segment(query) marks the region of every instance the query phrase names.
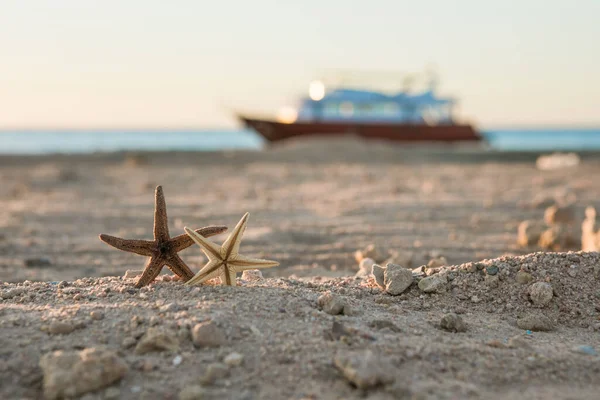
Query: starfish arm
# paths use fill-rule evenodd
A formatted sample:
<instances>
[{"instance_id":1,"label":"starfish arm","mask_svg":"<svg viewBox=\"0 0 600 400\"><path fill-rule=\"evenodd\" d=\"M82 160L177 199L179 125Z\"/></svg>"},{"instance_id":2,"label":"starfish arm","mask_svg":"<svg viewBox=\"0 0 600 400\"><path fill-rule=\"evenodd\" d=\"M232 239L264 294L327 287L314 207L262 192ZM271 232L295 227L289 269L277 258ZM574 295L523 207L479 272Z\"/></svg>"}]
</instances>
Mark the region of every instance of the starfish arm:
<instances>
[{"instance_id":1,"label":"starfish arm","mask_svg":"<svg viewBox=\"0 0 600 400\"><path fill-rule=\"evenodd\" d=\"M165 260L161 257L152 257L148 262L141 277L140 277L135 286L139 288L149 284L158 276L162 268L165 264Z\"/></svg>"},{"instance_id":2,"label":"starfish arm","mask_svg":"<svg viewBox=\"0 0 600 400\"><path fill-rule=\"evenodd\" d=\"M220 280L221 278L221 284L231 286L235 286L237 285L236 274L235 270L233 268L229 267L227 268L223 268L221 271Z\"/></svg>"},{"instance_id":3,"label":"starfish arm","mask_svg":"<svg viewBox=\"0 0 600 400\"><path fill-rule=\"evenodd\" d=\"M154 225L154 236L155 240L164 241L169 240L168 219L167 217L166 204L162 188L162 186L157 186L155 192L155 202Z\"/></svg>"},{"instance_id":4,"label":"starfish arm","mask_svg":"<svg viewBox=\"0 0 600 400\"><path fill-rule=\"evenodd\" d=\"M185 283L191 285L197 285L214 278L220 275L221 271L220 270L224 268L222 261L218 260L211 260L193 277Z\"/></svg>"},{"instance_id":5,"label":"starfish arm","mask_svg":"<svg viewBox=\"0 0 600 400\"><path fill-rule=\"evenodd\" d=\"M246 228L249 213L245 213L241 219L221 247L221 256L224 260L235 258L238 254L242 236Z\"/></svg>"},{"instance_id":6,"label":"starfish arm","mask_svg":"<svg viewBox=\"0 0 600 400\"><path fill-rule=\"evenodd\" d=\"M194 275L192 272L182 259L175 253L167 260L167 265L171 271L180 277L185 281L187 281L193 277Z\"/></svg>"},{"instance_id":7,"label":"starfish arm","mask_svg":"<svg viewBox=\"0 0 600 400\"><path fill-rule=\"evenodd\" d=\"M270 260L259 259L255 259L239 255L238 255L236 259L227 261L231 268L235 270L235 272L243 272L244 270L269 268L278 266L279 262L274 261Z\"/></svg>"},{"instance_id":8,"label":"starfish arm","mask_svg":"<svg viewBox=\"0 0 600 400\"><path fill-rule=\"evenodd\" d=\"M175 237L171 239L172 247L176 253L192 245L194 242L193 240L188 234L184 233ZM195 232L206 238L212 236L220 234L227 230L227 226L208 226L195 230Z\"/></svg>"},{"instance_id":9,"label":"starfish arm","mask_svg":"<svg viewBox=\"0 0 600 400\"><path fill-rule=\"evenodd\" d=\"M200 246L211 262L217 260L222 261L221 252L221 247L205 238L199 234L192 230L187 227L184 227L185 232L187 233L190 238Z\"/></svg>"},{"instance_id":10,"label":"starfish arm","mask_svg":"<svg viewBox=\"0 0 600 400\"><path fill-rule=\"evenodd\" d=\"M99 235L100 240L117 249L141 255L146 256L152 256L153 252L154 242L145 240L138 240L124 239L104 234Z\"/></svg>"}]
</instances>

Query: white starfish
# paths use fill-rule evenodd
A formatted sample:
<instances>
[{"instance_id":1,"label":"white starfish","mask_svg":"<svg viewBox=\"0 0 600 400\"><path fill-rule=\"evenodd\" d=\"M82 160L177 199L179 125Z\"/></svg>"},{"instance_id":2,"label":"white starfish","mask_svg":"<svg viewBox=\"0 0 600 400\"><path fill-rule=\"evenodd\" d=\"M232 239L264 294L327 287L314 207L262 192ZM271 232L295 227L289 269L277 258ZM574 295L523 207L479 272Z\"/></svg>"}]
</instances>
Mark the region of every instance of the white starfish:
<instances>
[{"instance_id":1,"label":"white starfish","mask_svg":"<svg viewBox=\"0 0 600 400\"><path fill-rule=\"evenodd\" d=\"M195 285L199 284L219 276L222 284L236 286L236 274L245 270L261 268L268 268L278 266L279 262L267 260L249 258L239 254L239 250L241 239L246 227L249 214L247 212L238 223L222 246L213 243L189 228L185 227L185 231L201 248L210 261L193 277L186 284Z\"/></svg>"}]
</instances>

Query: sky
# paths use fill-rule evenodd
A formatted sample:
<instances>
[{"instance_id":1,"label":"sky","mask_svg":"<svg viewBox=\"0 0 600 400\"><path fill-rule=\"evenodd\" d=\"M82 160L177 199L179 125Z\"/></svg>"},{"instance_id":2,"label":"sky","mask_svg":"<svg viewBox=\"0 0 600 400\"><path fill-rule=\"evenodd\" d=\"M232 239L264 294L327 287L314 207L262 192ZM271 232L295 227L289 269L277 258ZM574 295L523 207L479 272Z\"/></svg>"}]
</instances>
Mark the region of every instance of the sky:
<instances>
[{"instance_id":1,"label":"sky","mask_svg":"<svg viewBox=\"0 0 600 400\"><path fill-rule=\"evenodd\" d=\"M459 98L461 118L482 127L565 126L600 126L600 0L411 0L306 0L198 1L174 0L1 0L0 5L0 129L37 128L236 128L235 111L271 114L307 94L309 82L325 69L419 72L433 64L441 78L440 94Z\"/></svg>"}]
</instances>

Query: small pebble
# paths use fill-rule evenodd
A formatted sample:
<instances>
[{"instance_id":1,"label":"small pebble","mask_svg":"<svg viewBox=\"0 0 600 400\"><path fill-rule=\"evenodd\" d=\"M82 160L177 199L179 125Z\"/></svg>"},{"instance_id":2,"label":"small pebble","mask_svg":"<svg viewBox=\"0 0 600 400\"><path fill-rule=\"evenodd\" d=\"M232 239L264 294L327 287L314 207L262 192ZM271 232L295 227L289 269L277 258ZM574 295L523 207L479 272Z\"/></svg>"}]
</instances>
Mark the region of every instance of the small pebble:
<instances>
[{"instance_id":1,"label":"small pebble","mask_svg":"<svg viewBox=\"0 0 600 400\"><path fill-rule=\"evenodd\" d=\"M356 353L340 353L334 357L334 364L342 373L346 379L359 389L367 389L372 388L389 383L393 382L393 372L396 369L385 359L377 356L369 350Z\"/></svg>"},{"instance_id":2,"label":"small pebble","mask_svg":"<svg viewBox=\"0 0 600 400\"><path fill-rule=\"evenodd\" d=\"M377 285L383 289L385 289L384 277L385 269L385 268L375 263L372 267L372 272L371 272L375 280Z\"/></svg>"},{"instance_id":3,"label":"small pebble","mask_svg":"<svg viewBox=\"0 0 600 400\"><path fill-rule=\"evenodd\" d=\"M56 321L56 320L51 322L48 328L48 332L51 334L68 334L74 331L75 329L75 325L70 322L64 321Z\"/></svg>"},{"instance_id":4,"label":"small pebble","mask_svg":"<svg viewBox=\"0 0 600 400\"><path fill-rule=\"evenodd\" d=\"M241 279L247 281L259 281L264 279L263 275L261 271L257 269L252 269L254 270L247 270L243 271Z\"/></svg>"},{"instance_id":5,"label":"small pebble","mask_svg":"<svg viewBox=\"0 0 600 400\"><path fill-rule=\"evenodd\" d=\"M319 307L326 313L332 315L337 315L342 313L345 305L345 303L340 296L338 296L330 292L326 292L317 299L317 303Z\"/></svg>"},{"instance_id":6,"label":"small pebble","mask_svg":"<svg viewBox=\"0 0 600 400\"><path fill-rule=\"evenodd\" d=\"M200 382L206 385L210 385L214 383L218 380L227 377L229 374L229 368L225 365L221 363L214 363L208 365L206 369L205 374L200 378Z\"/></svg>"},{"instance_id":7,"label":"small pebble","mask_svg":"<svg viewBox=\"0 0 600 400\"><path fill-rule=\"evenodd\" d=\"M217 326L215 322L211 321L207 321L195 325L192 330L192 341L195 346L200 348L205 347L217 347L226 344L227 340L226 341L225 333Z\"/></svg>"},{"instance_id":8,"label":"small pebble","mask_svg":"<svg viewBox=\"0 0 600 400\"><path fill-rule=\"evenodd\" d=\"M104 317L104 313L101 311L95 310L91 312L90 313L90 317L94 320L102 320Z\"/></svg>"},{"instance_id":9,"label":"small pebble","mask_svg":"<svg viewBox=\"0 0 600 400\"><path fill-rule=\"evenodd\" d=\"M517 320L517 326L522 329L526 330L535 331L550 331L554 330L554 325L550 319L546 316L542 314L531 314L523 317Z\"/></svg>"},{"instance_id":10,"label":"small pebble","mask_svg":"<svg viewBox=\"0 0 600 400\"><path fill-rule=\"evenodd\" d=\"M533 279L532 275L524 271L518 271L516 275L516 279L517 283L524 285L530 283Z\"/></svg>"},{"instance_id":11,"label":"small pebble","mask_svg":"<svg viewBox=\"0 0 600 400\"><path fill-rule=\"evenodd\" d=\"M130 279L138 277L142 275L143 274L143 270L127 270L124 275L125 280L126 279Z\"/></svg>"},{"instance_id":12,"label":"small pebble","mask_svg":"<svg viewBox=\"0 0 600 400\"><path fill-rule=\"evenodd\" d=\"M450 313L445 315L441 318L440 327L444 330L451 332L467 332L467 327L462 318L456 314Z\"/></svg>"},{"instance_id":13,"label":"small pebble","mask_svg":"<svg viewBox=\"0 0 600 400\"><path fill-rule=\"evenodd\" d=\"M243 361L243 355L239 353L235 352L231 353L224 358L224 363L231 367L234 366L240 366Z\"/></svg>"},{"instance_id":14,"label":"small pebble","mask_svg":"<svg viewBox=\"0 0 600 400\"><path fill-rule=\"evenodd\" d=\"M388 263L385 270L384 275L384 280L386 292L392 295L399 295L409 288L413 282L414 279L411 270L407 269L395 264Z\"/></svg>"},{"instance_id":15,"label":"small pebble","mask_svg":"<svg viewBox=\"0 0 600 400\"><path fill-rule=\"evenodd\" d=\"M178 400L200 400L206 398L207 393L206 389L199 385L191 385L183 388L180 392L178 396Z\"/></svg>"},{"instance_id":16,"label":"small pebble","mask_svg":"<svg viewBox=\"0 0 600 400\"><path fill-rule=\"evenodd\" d=\"M169 351L174 352L179 349L179 342L174 332L168 331L158 328L148 328L144 335L137 344L135 351L136 354L145 354L151 352Z\"/></svg>"},{"instance_id":17,"label":"small pebble","mask_svg":"<svg viewBox=\"0 0 600 400\"><path fill-rule=\"evenodd\" d=\"M446 274L439 273L434 275L421 279L418 284L419 289L426 293L431 293L440 292L444 290L447 282L447 278Z\"/></svg>"},{"instance_id":18,"label":"small pebble","mask_svg":"<svg viewBox=\"0 0 600 400\"><path fill-rule=\"evenodd\" d=\"M552 287L549 283L543 282L535 282L529 289L529 294L532 301L534 305L540 306L544 306L548 304L552 300L553 296L553 291Z\"/></svg>"},{"instance_id":19,"label":"small pebble","mask_svg":"<svg viewBox=\"0 0 600 400\"><path fill-rule=\"evenodd\" d=\"M181 364L183 360L183 357L180 355L178 355L173 359L172 364L175 366L177 366Z\"/></svg>"}]
</instances>

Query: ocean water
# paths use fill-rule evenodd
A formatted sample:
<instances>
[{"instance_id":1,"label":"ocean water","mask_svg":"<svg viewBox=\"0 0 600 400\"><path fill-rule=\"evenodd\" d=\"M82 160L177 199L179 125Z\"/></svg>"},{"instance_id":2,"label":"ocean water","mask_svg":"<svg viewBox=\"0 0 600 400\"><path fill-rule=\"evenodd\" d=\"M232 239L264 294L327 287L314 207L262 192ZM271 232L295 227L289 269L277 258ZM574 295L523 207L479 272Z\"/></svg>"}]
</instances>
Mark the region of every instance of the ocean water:
<instances>
[{"instance_id":1,"label":"ocean water","mask_svg":"<svg viewBox=\"0 0 600 400\"><path fill-rule=\"evenodd\" d=\"M188 151L206 151L228 149L260 149L264 144L263 138L251 130L234 130L224 131L210 130L194 131L170 130L154 131L103 131L99 130L73 131L0 131L0 154L33 154L106 152L119 151L167 151L171 150ZM600 150L600 128L594 129L516 129L488 130L482 132L491 148L500 151L567 151Z\"/></svg>"}]
</instances>

